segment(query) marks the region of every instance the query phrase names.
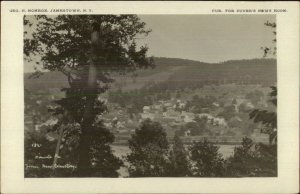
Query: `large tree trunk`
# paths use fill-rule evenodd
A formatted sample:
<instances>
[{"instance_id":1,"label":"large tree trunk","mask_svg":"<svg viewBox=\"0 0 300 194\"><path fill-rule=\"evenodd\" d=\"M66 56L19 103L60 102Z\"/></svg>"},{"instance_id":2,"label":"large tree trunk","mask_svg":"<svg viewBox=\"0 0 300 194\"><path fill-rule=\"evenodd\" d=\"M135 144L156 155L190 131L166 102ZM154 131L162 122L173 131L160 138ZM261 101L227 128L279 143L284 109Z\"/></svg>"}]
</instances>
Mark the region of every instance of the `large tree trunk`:
<instances>
[{"instance_id":1,"label":"large tree trunk","mask_svg":"<svg viewBox=\"0 0 300 194\"><path fill-rule=\"evenodd\" d=\"M80 138L78 151L79 157L77 168L77 176L82 177L87 177L91 176L92 172L91 165L90 151L92 132L92 125L96 116L92 113L95 100L97 96L96 89L97 91L96 76L96 68L94 62L95 54L94 50L95 50L94 46L92 44L91 50L89 70L88 72L86 96L86 104L81 125L81 134ZM94 31L93 33L92 31L92 37L93 35Z\"/></svg>"},{"instance_id":2,"label":"large tree trunk","mask_svg":"<svg viewBox=\"0 0 300 194\"><path fill-rule=\"evenodd\" d=\"M77 168L78 168L77 172L78 176L85 177L90 175L91 174L90 169L91 171L90 164L90 148L92 132L92 125L94 121L94 116L92 113L96 97L96 75L95 77L96 70L94 65L93 62L90 62L88 82L88 88L86 96L87 97L86 102L86 106L84 111L83 118L81 125L81 134L80 138L78 151L79 157L78 165Z\"/></svg>"}]
</instances>

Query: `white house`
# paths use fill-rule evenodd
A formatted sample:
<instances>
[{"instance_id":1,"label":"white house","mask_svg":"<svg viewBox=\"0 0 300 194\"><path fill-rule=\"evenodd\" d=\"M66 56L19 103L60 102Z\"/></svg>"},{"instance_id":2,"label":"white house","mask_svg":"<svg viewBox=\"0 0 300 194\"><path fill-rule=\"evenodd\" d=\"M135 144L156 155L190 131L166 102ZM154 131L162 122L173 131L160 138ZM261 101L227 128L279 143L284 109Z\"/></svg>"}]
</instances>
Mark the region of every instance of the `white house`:
<instances>
[{"instance_id":1,"label":"white house","mask_svg":"<svg viewBox=\"0 0 300 194\"><path fill-rule=\"evenodd\" d=\"M227 123L224 118L216 118L218 117L214 118L214 125L223 126L224 127L228 127Z\"/></svg>"},{"instance_id":2,"label":"white house","mask_svg":"<svg viewBox=\"0 0 300 194\"><path fill-rule=\"evenodd\" d=\"M182 111L181 116L183 119L183 121L187 123L188 122L196 122L194 121L195 115L193 113L185 112L187 111Z\"/></svg>"},{"instance_id":3,"label":"white house","mask_svg":"<svg viewBox=\"0 0 300 194\"><path fill-rule=\"evenodd\" d=\"M190 130L186 130L184 133L184 136L190 136L191 135L191 131Z\"/></svg>"},{"instance_id":4,"label":"white house","mask_svg":"<svg viewBox=\"0 0 300 194\"><path fill-rule=\"evenodd\" d=\"M143 112L146 113L150 111L150 107L148 106L144 106L143 108Z\"/></svg>"},{"instance_id":5,"label":"white house","mask_svg":"<svg viewBox=\"0 0 300 194\"><path fill-rule=\"evenodd\" d=\"M254 106L251 102L247 102L249 103L246 103L247 108L253 109L254 107Z\"/></svg>"},{"instance_id":6,"label":"white house","mask_svg":"<svg viewBox=\"0 0 300 194\"><path fill-rule=\"evenodd\" d=\"M215 102L213 102L212 105L216 107L219 107L220 106L219 103Z\"/></svg>"},{"instance_id":7,"label":"white house","mask_svg":"<svg viewBox=\"0 0 300 194\"><path fill-rule=\"evenodd\" d=\"M149 119L153 120L155 116L153 113L141 113L141 118L144 119Z\"/></svg>"}]
</instances>

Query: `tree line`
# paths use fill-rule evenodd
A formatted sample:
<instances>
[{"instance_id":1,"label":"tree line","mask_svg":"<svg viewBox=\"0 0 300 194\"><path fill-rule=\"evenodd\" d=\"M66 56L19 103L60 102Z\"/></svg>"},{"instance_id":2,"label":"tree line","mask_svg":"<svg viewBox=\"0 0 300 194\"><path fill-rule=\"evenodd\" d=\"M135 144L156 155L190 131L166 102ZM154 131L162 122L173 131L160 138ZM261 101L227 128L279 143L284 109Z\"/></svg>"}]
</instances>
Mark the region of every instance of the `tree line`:
<instances>
[{"instance_id":1,"label":"tree line","mask_svg":"<svg viewBox=\"0 0 300 194\"><path fill-rule=\"evenodd\" d=\"M97 146L102 149L94 149L93 156L90 161L91 169L89 177L119 177L117 170L121 167L128 169L129 177L253 177L270 177L277 176L277 144L271 144L268 145L260 143L256 144L248 137L243 138L242 144L234 148L233 155L228 158L224 158L220 152L218 146L206 140L194 142L190 145L184 145L179 136L175 135L172 144L168 142L166 132L159 122L155 122L148 119L141 123L141 126L137 129L128 142L130 151L123 159L115 157L108 149L105 149L106 143L111 143L113 140L113 135L98 142L92 142L94 146ZM40 142L44 147L38 150L39 154L47 155L52 147L44 138L46 136L40 136L40 141L37 141L38 137L30 136L33 141L27 140L27 152L26 165L42 165L35 162L41 162L33 158L37 156L37 151L32 148L30 142ZM62 148L62 158L58 161L62 165L68 164L76 166L76 158L68 148L73 146L75 140L68 139L64 145L67 148ZM52 169L43 169L25 168L25 176L30 177L46 177L54 175ZM56 177L73 177L76 169L57 169L55 173ZM108 132L102 129L102 133L108 133ZM98 134L99 137L104 135Z\"/></svg>"}]
</instances>

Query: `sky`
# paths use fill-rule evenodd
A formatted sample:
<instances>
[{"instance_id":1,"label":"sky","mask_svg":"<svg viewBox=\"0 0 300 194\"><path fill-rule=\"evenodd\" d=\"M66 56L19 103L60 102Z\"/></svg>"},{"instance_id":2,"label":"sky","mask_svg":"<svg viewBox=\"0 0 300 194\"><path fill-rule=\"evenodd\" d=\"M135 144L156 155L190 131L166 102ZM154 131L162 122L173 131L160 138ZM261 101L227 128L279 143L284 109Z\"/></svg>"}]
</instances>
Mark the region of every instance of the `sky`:
<instances>
[{"instance_id":1,"label":"sky","mask_svg":"<svg viewBox=\"0 0 300 194\"><path fill-rule=\"evenodd\" d=\"M275 15L158 15L154 16L148 15L141 15L140 17L152 31L147 38L143 39L143 42L147 44L149 48L149 55L164 57L172 57L190 59L206 62L217 62L235 59L242 59L261 58L263 53L260 47L272 44L272 40L274 37L270 28L263 25L267 21L275 21Z\"/></svg>"},{"instance_id":2,"label":"sky","mask_svg":"<svg viewBox=\"0 0 300 194\"><path fill-rule=\"evenodd\" d=\"M264 55L260 48L263 46L270 46L274 37L271 29L263 24L267 21L275 22L275 15L254 15L249 15L139 15L142 21L146 23L146 27L153 30L147 37L140 37L138 44L142 45L146 44L149 48L148 56L163 57L170 57L188 59L212 63L226 61L226 60L243 59L260 58ZM33 65L30 63L25 63L25 72L29 72L33 71Z\"/></svg>"}]
</instances>

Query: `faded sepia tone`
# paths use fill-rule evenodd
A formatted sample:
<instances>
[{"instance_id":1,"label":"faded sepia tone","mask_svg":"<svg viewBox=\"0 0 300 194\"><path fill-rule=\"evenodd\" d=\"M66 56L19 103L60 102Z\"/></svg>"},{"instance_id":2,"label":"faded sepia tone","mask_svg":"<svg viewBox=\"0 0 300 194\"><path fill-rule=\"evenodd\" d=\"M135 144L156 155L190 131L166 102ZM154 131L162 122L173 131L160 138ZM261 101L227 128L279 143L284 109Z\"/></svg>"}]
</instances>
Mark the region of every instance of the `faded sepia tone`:
<instances>
[{"instance_id":1,"label":"faded sepia tone","mask_svg":"<svg viewBox=\"0 0 300 194\"><path fill-rule=\"evenodd\" d=\"M276 107L277 103L276 48L276 27L275 16L269 15L190 15L152 16L148 15L70 16L24 16L24 60L25 116L25 177L265 177L277 177L277 120Z\"/></svg>"},{"instance_id":2,"label":"faded sepia tone","mask_svg":"<svg viewBox=\"0 0 300 194\"><path fill-rule=\"evenodd\" d=\"M299 189L299 111L298 107L299 99L299 7L297 2L162 2L98 2L91 2L3 2L1 8L1 131L1 193L120 193L296 193ZM153 32L148 34L147 38L139 37L138 47L146 43L149 48L147 56L191 59L204 62L217 63L233 59L244 59L261 58L264 54L264 46L278 48L277 57L268 54L265 58L276 58L277 74L276 83L278 90L278 124L277 161L278 165L276 177L259 177L241 178L229 177L223 178L207 176L180 177L128 178L95 178L91 176L87 178L60 178L63 173L60 168L57 174L51 169L42 176L52 178L31 178L24 175L25 168L24 153L24 140L28 142L24 137L24 117L28 117L24 113L24 91L28 85L25 78L33 71L33 66L37 60L30 63L24 61L23 53L24 45L23 35L24 29L23 16L29 14L41 14L32 12L26 13L28 9L48 9L43 14L51 14L50 9L65 9L85 10L91 10L93 14L137 14ZM229 48L224 53L220 51L210 57L212 61L206 57L215 43L213 40L201 46L203 48L208 45L207 50L203 50L198 55L196 50L201 50L200 46L195 49L191 40L186 44L180 44L182 52L176 52L175 44L171 44L169 47L162 43L159 47L154 41L160 42L162 33L151 22L156 19L147 20L146 16L154 16L163 23L167 20L157 14L167 16L174 15L181 25L194 31L192 27L195 23L190 17L191 25L179 18L193 14L208 20L208 16L241 16L236 10L256 10L256 13L246 13L247 16L261 16L272 22L276 21L276 35L277 41L275 45L272 41L274 36L268 36L274 31L271 27L263 26L265 33L271 41L266 44L258 44L252 39L259 39L251 36L253 44L248 43L252 49L248 47L231 44L235 48L233 53ZM68 84L60 85L68 80L61 81L50 74L51 82L47 77L45 87L54 88L68 87ZM63 146L59 153L65 159L59 158L57 161L59 165L66 161L65 143L61 141ZM164 80L169 75L158 69L162 74L156 74L155 81L160 79ZM218 153L225 157L223 146L212 141L213 145L220 146ZM143 86L143 74L137 72L140 85ZM53 91L62 95L55 96L55 100L63 98L65 93L58 91ZM212 32L210 37L202 34L202 42L209 37L218 38ZM249 31L253 32L252 27L257 28L255 33L259 31L258 26L249 24ZM275 15L264 15L257 10L271 10L267 13ZM168 140L169 150L171 150L174 138ZM164 39L170 44L167 38L173 39L174 35L166 33L168 37ZM53 156L56 148L50 147L51 157ZM235 10L235 13L225 13L226 9ZM248 57L242 54L243 49L247 49ZM240 35L237 39L248 40L245 36ZM200 75L198 71L194 73L202 76L207 75L207 70ZM221 15L216 15L215 10L222 10ZM126 83L122 87L126 92L125 87L133 87ZM160 29L170 28L166 25L160 25ZM265 134L265 144L268 144L268 135ZM189 35L185 39L190 40L194 37ZM37 126L44 131L46 126ZM276 12L272 10L285 10L285 12ZM71 13L61 12L55 14L73 14ZM132 81L131 74L125 74ZM225 25L229 28L236 29L231 25ZM32 79L37 81L41 83L45 80ZM53 159L48 159L51 164L52 169ZM232 53L242 56L236 58ZM33 157L38 149L32 152ZM46 93L39 93L40 95L49 95ZM262 37L259 32L256 37ZM116 144L116 138L111 148ZM90 34L90 27L86 27ZM169 130L163 126L164 131ZM260 47L255 51L254 47ZM136 84L134 88L140 88ZM57 143L55 139L52 145ZM40 58L37 56L30 59ZM46 73L42 76L50 75ZM193 76L190 80L195 80ZM181 136L181 141L185 138ZM37 177L41 177L36 173Z\"/></svg>"}]
</instances>

